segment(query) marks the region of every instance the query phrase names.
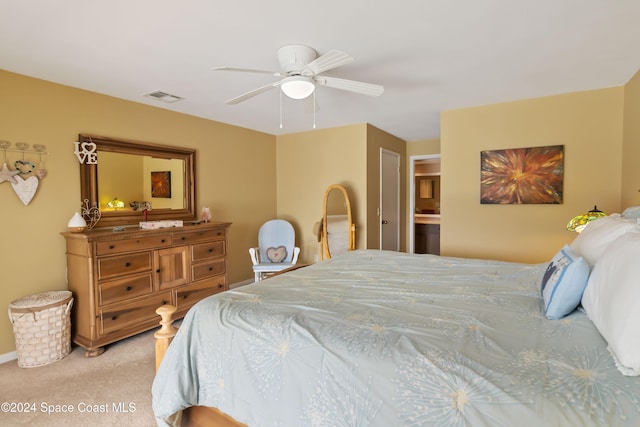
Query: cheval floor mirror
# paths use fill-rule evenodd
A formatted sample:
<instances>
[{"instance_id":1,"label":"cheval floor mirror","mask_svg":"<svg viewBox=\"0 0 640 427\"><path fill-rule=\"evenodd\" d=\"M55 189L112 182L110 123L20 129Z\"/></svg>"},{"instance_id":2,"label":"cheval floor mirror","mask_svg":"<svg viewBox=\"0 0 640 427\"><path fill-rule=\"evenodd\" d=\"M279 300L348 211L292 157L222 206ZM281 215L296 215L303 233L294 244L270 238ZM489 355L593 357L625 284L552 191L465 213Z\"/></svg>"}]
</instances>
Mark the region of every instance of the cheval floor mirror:
<instances>
[{"instance_id":1,"label":"cheval floor mirror","mask_svg":"<svg viewBox=\"0 0 640 427\"><path fill-rule=\"evenodd\" d=\"M321 235L322 255L323 259L327 259L355 249L355 225L352 219L352 212L350 199L347 191L344 186L337 184L333 184L326 189L323 201L323 208L321 230Z\"/></svg>"}]
</instances>

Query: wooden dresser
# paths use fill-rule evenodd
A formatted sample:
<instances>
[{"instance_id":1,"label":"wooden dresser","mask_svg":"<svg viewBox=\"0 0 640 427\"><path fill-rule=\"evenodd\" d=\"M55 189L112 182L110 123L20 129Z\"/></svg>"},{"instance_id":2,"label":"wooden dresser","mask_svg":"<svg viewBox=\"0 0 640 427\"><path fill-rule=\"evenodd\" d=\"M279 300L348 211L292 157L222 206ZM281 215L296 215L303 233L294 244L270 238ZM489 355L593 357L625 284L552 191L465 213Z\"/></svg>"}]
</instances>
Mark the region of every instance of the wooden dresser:
<instances>
[{"instance_id":1,"label":"wooden dresser","mask_svg":"<svg viewBox=\"0 0 640 427\"><path fill-rule=\"evenodd\" d=\"M72 312L73 342L85 348L87 357L97 356L103 352L106 345L158 326L158 317L155 311L160 305L171 304L177 307L175 318L182 318L191 306L203 298L228 289L226 262L226 235L230 223L210 222L176 228L169 228L154 230L127 229L123 231L95 230L82 233L62 233L66 241L68 287L74 297Z\"/></svg>"}]
</instances>

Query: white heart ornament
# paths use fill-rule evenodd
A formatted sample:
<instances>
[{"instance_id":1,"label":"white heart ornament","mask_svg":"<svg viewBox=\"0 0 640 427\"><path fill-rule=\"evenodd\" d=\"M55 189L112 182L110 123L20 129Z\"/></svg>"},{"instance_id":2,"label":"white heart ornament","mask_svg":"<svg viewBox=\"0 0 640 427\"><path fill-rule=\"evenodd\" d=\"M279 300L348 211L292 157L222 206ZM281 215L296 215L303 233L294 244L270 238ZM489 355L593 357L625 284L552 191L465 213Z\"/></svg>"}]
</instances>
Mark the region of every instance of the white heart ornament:
<instances>
[{"instance_id":1,"label":"white heart ornament","mask_svg":"<svg viewBox=\"0 0 640 427\"><path fill-rule=\"evenodd\" d=\"M26 180L25 180L18 175L14 176L16 182L11 184L15 192L18 196L25 206L28 205L35 195L39 182L38 177L32 176Z\"/></svg>"},{"instance_id":2,"label":"white heart ornament","mask_svg":"<svg viewBox=\"0 0 640 427\"><path fill-rule=\"evenodd\" d=\"M96 151L97 146L94 142L86 143L86 142L81 144L82 151L85 153L92 153Z\"/></svg>"}]
</instances>

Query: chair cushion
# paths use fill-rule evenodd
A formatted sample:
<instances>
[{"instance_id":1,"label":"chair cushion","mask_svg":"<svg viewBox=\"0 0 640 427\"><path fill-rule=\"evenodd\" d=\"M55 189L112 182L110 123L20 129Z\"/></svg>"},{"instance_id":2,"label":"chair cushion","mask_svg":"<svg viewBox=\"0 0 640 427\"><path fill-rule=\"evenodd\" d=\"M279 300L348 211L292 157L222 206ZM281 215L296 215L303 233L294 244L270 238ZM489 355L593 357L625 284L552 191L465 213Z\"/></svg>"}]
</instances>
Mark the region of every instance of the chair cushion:
<instances>
[{"instance_id":1,"label":"chair cushion","mask_svg":"<svg viewBox=\"0 0 640 427\"><path fill-rule=\"evenodd\" d=\"M258 244L260 256L260 262L284 262L291 263L295 245L295 232L293 226L287 221L279 219L275 219L266 222L260 228L258 236ZM280 260L282 254L279 250L281 246L285 248L284 257Z\"/></svg>"},{"instance_id":2,"label":"chair cushion","mask_svg":"<svg viewBox=\"0 0 640 427\"><path fill-rule=\"evenodd\" d=\"M267 259L273 263L282 263L287 257L287 248L283 245L276 247L269 247L266 251L266 255Z\"/></svg>"}]
</instances>

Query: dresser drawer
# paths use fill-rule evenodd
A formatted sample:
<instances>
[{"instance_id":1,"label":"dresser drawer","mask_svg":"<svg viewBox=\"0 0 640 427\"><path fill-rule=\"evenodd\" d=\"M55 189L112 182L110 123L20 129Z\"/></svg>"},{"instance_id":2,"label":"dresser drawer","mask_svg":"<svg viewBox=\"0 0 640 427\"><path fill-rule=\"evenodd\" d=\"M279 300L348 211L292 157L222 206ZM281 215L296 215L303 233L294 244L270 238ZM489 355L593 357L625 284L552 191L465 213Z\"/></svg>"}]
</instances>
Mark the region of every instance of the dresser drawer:
<instances>
[{"instance_id":1,"label":"dresser drawer","mask_svg":"<svg viewBox=\"0 0 640 427\"><path fill-rule=\"evenodd\" d=\"M212 257L225 256L225 241L215 241L206 243L192 245L192 261L198 261Z\"/></svg>"},{"instance_id":2,"label":"dresser drawer","mask_svg":"<svg viewBox=\"0 0 640 427\"><path fill-rule=\"evenodd\" d=\"M222 276L215 277L185 286L177 289L176 306L179 311L190 307L200 300L206 297L226 290L227 285L226 284L225 275L220 275Z\"/></svg>"},{"instance_id":3,"label":"dresser drawer","mask_svg":"<svg viewBox=\"0 0 640 427\"><path fill-rule=\"evenodd\" d=\"M99 283L99 305L107 305L111 303L128 299L138 296L148 294L153 291L152 275L149 273L147 274L113 280Z\"/></svg>"},{"instance_id":4,"label":"dresser drawer","mask_svg":"<svg viewBox=\"0 0 640 427\"><path fill-rule=\"evenodd\" d=\"M197 281L209 277L215 276L221 274L225 272L225 259L216 259L211 261L194 264L192 266L192 281Z\"/></svg>"},{"instance_id":5,"label":"dresser drawer","mask_svg":"<svg viewBox=\"0 0 640 427\"><path fill-rule=\"evenodd\" d=\"M115 254L148 249L154 249L171 245L171 235L162 235L160 236L153 236L129 239L97 242L96 245L96 253L98 256L103 255Z\"/></svg>"},{"instance_id":6,"label":"dresser drawer","mask_svg":"<svg viewBox=\"0 0 640 427\"><path fill-rule=\"evenodd\" d=\"M98 279L101 280L112 277L120 276L126 274L138 273L151 270L153 256L151 252L140 252L142 253L137 253L119 256L100 258L97 259L98 269Z\"/></svg>"},{"instance_id":7,"label":"dresser drawer","mask_svg":"<svg viewBox=\"0 0 640 427\"><path fill-rule=\"evenodd\" d=\"M115 304L109 307L100 310L100 333L104 334L122 329L128 326L136 325L145 320L157 317L155 310L162 305L167 304L171 302L171 292L168 291L163 293L136 299L135 301L121 304Z\"/></svg>"},{"instance_id":8,"label":"dresser drawer","mask_svg":"<svg viewBox=\"0 0 640 427\"><path fill-rule=\"evenodd\" d=\"M223 228L215 229L203 229L199 231L185 232L176 232L173 236L173 244L190 243L203 241L210 240L223 240L225 237L225 229Z\"/></svg>"}]
</instances>

